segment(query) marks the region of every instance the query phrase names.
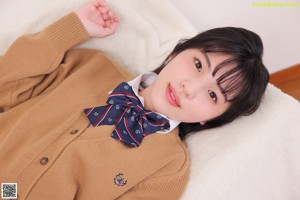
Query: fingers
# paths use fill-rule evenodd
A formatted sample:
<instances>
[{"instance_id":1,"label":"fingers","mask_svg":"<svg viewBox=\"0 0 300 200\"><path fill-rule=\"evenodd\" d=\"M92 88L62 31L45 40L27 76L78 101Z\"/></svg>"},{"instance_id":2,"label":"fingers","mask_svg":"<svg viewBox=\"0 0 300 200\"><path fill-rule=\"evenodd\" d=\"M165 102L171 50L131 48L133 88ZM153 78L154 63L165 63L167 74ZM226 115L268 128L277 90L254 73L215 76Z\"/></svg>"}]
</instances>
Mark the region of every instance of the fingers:
<instances>
[{"instance_id":1,"label":"fingers","mask_svg":"<svg viewBox=\"0 0 300 200\"><path fill-rule=\"evenodd\" d=\"M105 27L110 28L114 28L115 25L116 27L119 21L118 17L115 16L115 17L105 21Z\"/></svg>"},{"instance_id":2,"label":"fingers","mask_svg":"<svg viewBox=\"0 0 300 200\"><path fill-rule=\"evenodd\" d=\"M95 1L94 3L96 7L101 14L103 18L103 20L110 20L114 18L115 16L115 15L110 9L107 5L105 0L97 0L99 1Z\"/></svg>"},{"instance_id":3,"label":"fingers","mask_svg":"<svg viewBox=\"0 0 300 200\"><path fill-rule=\"evenodd\" d=\"M108 26L104 28L103 33L103 35L107 36L113 34L116 30L118 22L112 22L114 23L108 22L110 24Z\"/></svg>"},{"instance_id":4,"label":"fingers","mask_svg":"<svg viewBox=\"0 0 300 200\"><path fill-rule=\"evenodd\" d=\"M105 15L103 15L104 20L107 21L113 20L116 16L112 11L108 11Z\"/></svg>"},{"instance_id":5,"label":"fingers","mask_svg":"<svg viewBox=\"0 0 300 200\"><path fill-rule=\"evenodd\" d=\"M106 1L104 0L98 0L99 5L102 6L106 6Z\"/></svg>"},{"instance_id":6,"label":"fingers","mask_svg":"<svg viewBox=\"0 0 300 200\"><path fill-rule=\"evenodd\" d=\"M119 22L119 19L113 11L107 5L105 0L99 0L93 2L95 9L97 9L97 14L99 14L101 19L101 23L97 22L102 25L103 29L102 36L105 36L113 34L116 30L117 26Z\"/></svg>"}]
</instances>

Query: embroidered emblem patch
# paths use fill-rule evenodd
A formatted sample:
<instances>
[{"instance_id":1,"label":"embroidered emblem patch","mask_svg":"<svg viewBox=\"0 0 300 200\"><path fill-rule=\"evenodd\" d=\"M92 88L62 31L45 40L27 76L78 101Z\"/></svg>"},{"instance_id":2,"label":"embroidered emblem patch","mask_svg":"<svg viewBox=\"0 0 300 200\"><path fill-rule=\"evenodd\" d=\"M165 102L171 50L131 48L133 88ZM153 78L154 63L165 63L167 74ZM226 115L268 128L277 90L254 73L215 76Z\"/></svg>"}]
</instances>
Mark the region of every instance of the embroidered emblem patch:
<instances>
[{"instance_id":1,"label":"embroidered emblem patch","mask_svg":"<svg viewBox=\"0 0 300 200\"><path fill-rule=\"evenodd\" d=\"M127 181L123 176L125 175L121 173L119 173L119 175L118 173L114 179L114 184L118 186L122 186L126 185Z\"/></svg>"}]
</instances>

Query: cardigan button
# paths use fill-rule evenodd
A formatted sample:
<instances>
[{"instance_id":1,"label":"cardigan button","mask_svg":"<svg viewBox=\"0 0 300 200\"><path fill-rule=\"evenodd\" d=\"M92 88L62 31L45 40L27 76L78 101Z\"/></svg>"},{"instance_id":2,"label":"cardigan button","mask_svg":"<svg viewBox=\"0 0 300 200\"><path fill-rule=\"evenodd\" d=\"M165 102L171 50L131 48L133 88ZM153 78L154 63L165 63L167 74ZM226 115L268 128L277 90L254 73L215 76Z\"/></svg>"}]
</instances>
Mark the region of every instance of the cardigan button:
<instances>
[{"instance_id":1,"label":"cardigan button","mask_svg":"<svg viewBox=\"0 0 300 200\"><path fill-rule=\"evenodd\" d=\"M40 164L42 165L46 165L48 163L49 159L46 157L44 157L40 159Z\"/></svg>"},{"instance_id":2,"label":"cardigan button","mask_svg":"<svg viewBox=\"0 0 300 200\"><path fill-rule=\"evenodd\" d=\"M78 133L78 130L76 128L74 131L73 129L70 133L70 134L74 134Z\"/></svg>"}]
</instances>

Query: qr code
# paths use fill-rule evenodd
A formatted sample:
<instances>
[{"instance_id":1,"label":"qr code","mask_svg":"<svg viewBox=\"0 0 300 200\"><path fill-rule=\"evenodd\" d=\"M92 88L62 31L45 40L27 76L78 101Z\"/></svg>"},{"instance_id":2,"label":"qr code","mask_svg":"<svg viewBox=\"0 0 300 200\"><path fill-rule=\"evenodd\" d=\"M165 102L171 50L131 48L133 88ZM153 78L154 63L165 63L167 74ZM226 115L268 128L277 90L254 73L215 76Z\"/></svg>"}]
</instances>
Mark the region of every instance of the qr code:
<instances>
[{"instance_id":1,"label":"qr code","mask_svg":"<svg viewBox=\"0 0 300 200\"><path fill-rule=\"evenodd\" d=\"M2 199L17 199L17 183L2 183L1 186L2 191L1 196Z\"/></svg>"}]
</instances>

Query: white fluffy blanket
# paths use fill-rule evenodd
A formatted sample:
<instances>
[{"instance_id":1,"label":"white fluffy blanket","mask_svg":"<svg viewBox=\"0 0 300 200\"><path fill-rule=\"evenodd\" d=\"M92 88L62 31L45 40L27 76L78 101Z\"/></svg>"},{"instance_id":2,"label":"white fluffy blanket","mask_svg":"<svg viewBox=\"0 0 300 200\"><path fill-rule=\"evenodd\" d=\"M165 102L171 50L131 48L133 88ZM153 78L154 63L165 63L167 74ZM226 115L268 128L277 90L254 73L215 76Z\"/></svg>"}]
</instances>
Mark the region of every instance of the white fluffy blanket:
<instances>
[{"instance_id":1,"label":"white fluffy blanket","mask_svg":"<svg viewBox=\"0 0 300 200\"><path fill-rule=\"evenodd\" d=\"M261 106L255 114L247 117L242 117L230 124L223 127L196 133L186 139L191 158L191 171L190 180L186 190L181 200L193 200L197 199L214 200L224 199L229 200L293 200L300 199L300 107L299 102L283 93L273 86L269 85ZM114 36L102 40L94 39L82 45L84 47L100 49L107 52L134 74L147 70L151 70L158 66L175 45L179 39L189 37L195 34L195 30L172 5L168 0L161 1L145 0L107 0L109 4L113 6L120 17L121 22L117 32ZM22 34L36 32L60 17L75 9L87 0L53 0L49 1L27 0L0 0L0 54L3 54L11 43Z\"/></svg>"}]
</instances>

